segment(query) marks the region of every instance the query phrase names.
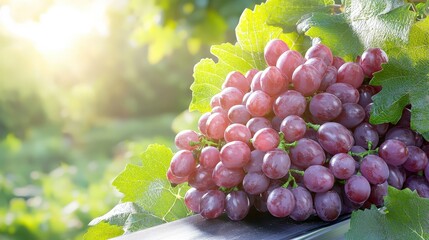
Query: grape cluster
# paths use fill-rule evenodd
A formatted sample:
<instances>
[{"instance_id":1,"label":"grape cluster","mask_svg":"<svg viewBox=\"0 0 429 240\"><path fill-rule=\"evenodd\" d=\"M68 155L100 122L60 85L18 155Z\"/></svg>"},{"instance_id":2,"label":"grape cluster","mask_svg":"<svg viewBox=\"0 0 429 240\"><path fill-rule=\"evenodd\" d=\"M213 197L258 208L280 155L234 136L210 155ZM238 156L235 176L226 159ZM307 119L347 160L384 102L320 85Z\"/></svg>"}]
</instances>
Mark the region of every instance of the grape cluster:
<instances>
[{"instance_id":1,"label":"grape cluster","mask_svg":"<svg viewBox=\"0 0 429 240\"><path fill-rule=\"evenodd\" d=\"M372 205L381 206L389 185L399 189L407 187L418 192L421 197L429 197L429 167L428 162L429 144L417 133L410 129L411 106L406 107L399 122L395 125L384 124L374 125L369 122L372 98L382 88L366 84L375 72L380 71L389 58L380 48L369 48L354 62L345 62L342 58L334 56L328 46L318 43L309 48L303 57L299 52L290 49L282 40L274 39L265 46L264 55L268 67L263 70L252 69L244 75L237 71L229 73L222 86L222 91L211 99L211 111L201 116L198 123L199 133L191 130L185 130L178 133L175 139L175 144L179 150L172 159L166 176L173 185L188 183L191 187L185 196L185 204L192 211L208 219L215 218L225 212L231 220L242 220L253 206L260 212L267 212L276 217L289 217L297 221L303 221L314 215L325 221L334 221L341 214Z\"/></svg>"}]
</instances>

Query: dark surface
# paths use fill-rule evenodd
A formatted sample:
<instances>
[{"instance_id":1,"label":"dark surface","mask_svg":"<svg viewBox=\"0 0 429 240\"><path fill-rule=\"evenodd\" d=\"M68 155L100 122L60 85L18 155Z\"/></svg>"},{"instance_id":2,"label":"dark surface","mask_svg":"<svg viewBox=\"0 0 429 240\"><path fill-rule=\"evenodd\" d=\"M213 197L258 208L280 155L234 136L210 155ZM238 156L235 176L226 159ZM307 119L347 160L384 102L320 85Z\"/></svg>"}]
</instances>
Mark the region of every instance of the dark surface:
<instances>
[{"instance_id":1,"label":"dark surface","mask_svg":"<svg viewBox=\"0 0 429 240\"><path fill-rule=\"evenodd\" d=\"M350 215L340 216L336 221L330 222L324 222L317 218L311 218L304 222L296 222L288 218L275 218L268 214L264 214L257 212L252 212L245 220L235 222L230 220L224 215L218 219L206 220L199 215L189 217L143 230L116 238L118 240L150 239L175 239L179 240L194 239L226 239L230 240L235 239L271 239L275 240L280 239L291 239L305 235L349 219Z\"/></svg>"}]
</instances>

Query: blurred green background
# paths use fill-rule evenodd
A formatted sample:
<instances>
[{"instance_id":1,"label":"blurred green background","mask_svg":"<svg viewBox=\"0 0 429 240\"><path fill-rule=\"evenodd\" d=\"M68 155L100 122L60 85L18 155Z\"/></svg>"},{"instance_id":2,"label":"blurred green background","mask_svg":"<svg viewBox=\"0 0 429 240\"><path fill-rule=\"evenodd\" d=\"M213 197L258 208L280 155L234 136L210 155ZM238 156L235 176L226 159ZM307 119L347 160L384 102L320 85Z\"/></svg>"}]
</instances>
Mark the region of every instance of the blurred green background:
<instances>
[{"instance_id":1,"label":"blurred green background","mask_svg":"<svg viewBox=\"0 0 429 240\"><path fill-rule=\"evenodd\" d=\"M110 184L112 180L123 168L133 154L143 151L148 144L155 142L172 146L175 130L184 128L192 118L185 114L178 115L186 110L191 98L192 68L202 57L210 57L209 45L235 41L234 29L244 8L251 8L260 1L197 0L118 0L84 0L0 0L0 239L80 239L86 231L90 220L107 212L119 201L120 195Z\"/></svg>"}]
</instances>

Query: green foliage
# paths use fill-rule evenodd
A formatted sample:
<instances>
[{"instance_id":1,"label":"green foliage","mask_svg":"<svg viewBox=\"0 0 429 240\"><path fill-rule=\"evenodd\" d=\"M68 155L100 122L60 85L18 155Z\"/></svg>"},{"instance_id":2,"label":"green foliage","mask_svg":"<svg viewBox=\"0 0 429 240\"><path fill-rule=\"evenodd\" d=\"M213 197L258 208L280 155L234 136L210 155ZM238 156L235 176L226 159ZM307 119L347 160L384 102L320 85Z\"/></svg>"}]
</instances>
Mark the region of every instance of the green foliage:
<instances>
[{"instance_id":1,"label":"green foliage","mask_svg":"<svg viewBox=\"0 0 429 240\"><path fill-rule=\"evenodd\" d=\"M213 0L202 1L194 0L169 1L161 0L140 1L136 0L129 3L131 14L138 18L139 23L134 31L133 38L138 44L148 47L148 61L151 63L157 63L174 53L177 54L177 49L185 47L190 54L195 54L211 45L220 43L226 40L231 42L233 31L230 30L237 25L238 15L244 8L261 2L261 0L243 1Z\"/></svg>"},{"instance_id":2,"label":"green foliage","mask_svg":"<svg viewBox=\"0 0 429 240\"><path fill-rule=\"evenodd\" d=\"M153 144L148 146L145 152L141 153L141 166L133 164L128 164L123 172L118 175L112 183L125 196L121 199L124 203L118 205L107 214L99 218L93 220L90 224L95 228L103 228L105 225L100 225L103 221L115 225L122 226L125 233L135 231L162 223L180 219L190 214L182 200L189 186L181 185L173 188L166 178L166 173L173 155L172 151L164 145ZM115 235L109 236L114 237Z\"/></svg>"},{"instance_id":3,"label":"green foliage","mask_svg":"<svg viewBox=\"0 0 429 240\"><path fill-rule=\"evenodd\" d=\"M327 13L317 12L313 13L308 17L304 17L298 25L299 29L312 38L319 37L321 41L332 49L334 54L341 56L350 61L352 61L366 49L370 47L379 47L386 50L391 44L396 45L400 45L404 43L408 40L408 32L414 20L415 14L409 10L409 4L405 4L401 1L388 2L384 1L367 0L363 1L355 0L351 0L345 7L345 11L339 14L333 15Z\"/></svg>"},{"instance_id":4,"label":"green foliage","mask_svg":"<svg viewBox=\"0 0 429 240\"><path fill-rule=\"evenodd\" d=\"M420 198L416 192L411 192L409 189L399 190L389 186L388 194L385 198L385 207L379 210L374 206L370 209L355 211L352 215L349 232L346 235L346 239L390 239L394 240L413 239L429 239L429 199Z\"/></svg>"},{"instance_id":5,"label":"green foliage","mask_svg":"<svg viewBox=\"0 0 429 240\"><path fill-rule=\"evenodd\" d=\"M429 139L429 111L427 107L429 104L428 92L429 86L429 62L428 58L429 54L429 18L414 24L410 32L410 42L406 45L389 51L389 63L383 66L383 71L377 73L371 82L371 84L384 86L382 91L374 97L374 107L372 110L371 121L375 123L391 122L396 123L401 117L403 108L408 104L412 105L411 127L424 135L427 140Z\"/></svg>"}]
</instances>

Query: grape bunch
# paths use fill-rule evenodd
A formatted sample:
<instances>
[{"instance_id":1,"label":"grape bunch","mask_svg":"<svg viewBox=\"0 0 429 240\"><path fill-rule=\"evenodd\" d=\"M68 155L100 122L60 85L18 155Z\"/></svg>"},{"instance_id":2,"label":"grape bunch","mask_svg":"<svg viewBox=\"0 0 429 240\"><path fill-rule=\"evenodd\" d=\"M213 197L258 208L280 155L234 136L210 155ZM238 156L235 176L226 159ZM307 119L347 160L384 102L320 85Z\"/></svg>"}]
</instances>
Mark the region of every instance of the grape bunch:
<instances>
[{"instance_id":1,"label":"grape bunch","mask_svg":"<svg viewBox=\"0 0 429 240\"><path fill-rule=\"evenodd\" d=\"M378 48L369 48L354 62L345 62L342 58L334 56L328 46L318 43L309 48L303 57L299 52L292 50L282 40L274 39L265 46L264 55L268 67L262 70L252 69L245 74L235 71L228 74L222 86L222 90L210 100L211 111L202 115L198 123L199 132L188 130L180 131L175 138L175 145L179 150L172 159L166 176L173 186L187 182L190 187L185 196L185 204L192 211L207 219L216 218L225 212L231 220L244 219L252 206L259 212L267 212L276 217L288 217L297 221L303 221L314 215L325 221L333 221L341 215L359 208L366 208L372 205L381 206L389 185L399 189L410 188L423 197L429 197L429 166L428 162L429 144L417 133L410 129L411 106L406 107L399 122L395 125L385 124L374 125L369 122L373 96L380 91L382 87L367 85L374 73L383 69L381 65L389 60L386 53Z\"/></svg>"}]
</instances>

